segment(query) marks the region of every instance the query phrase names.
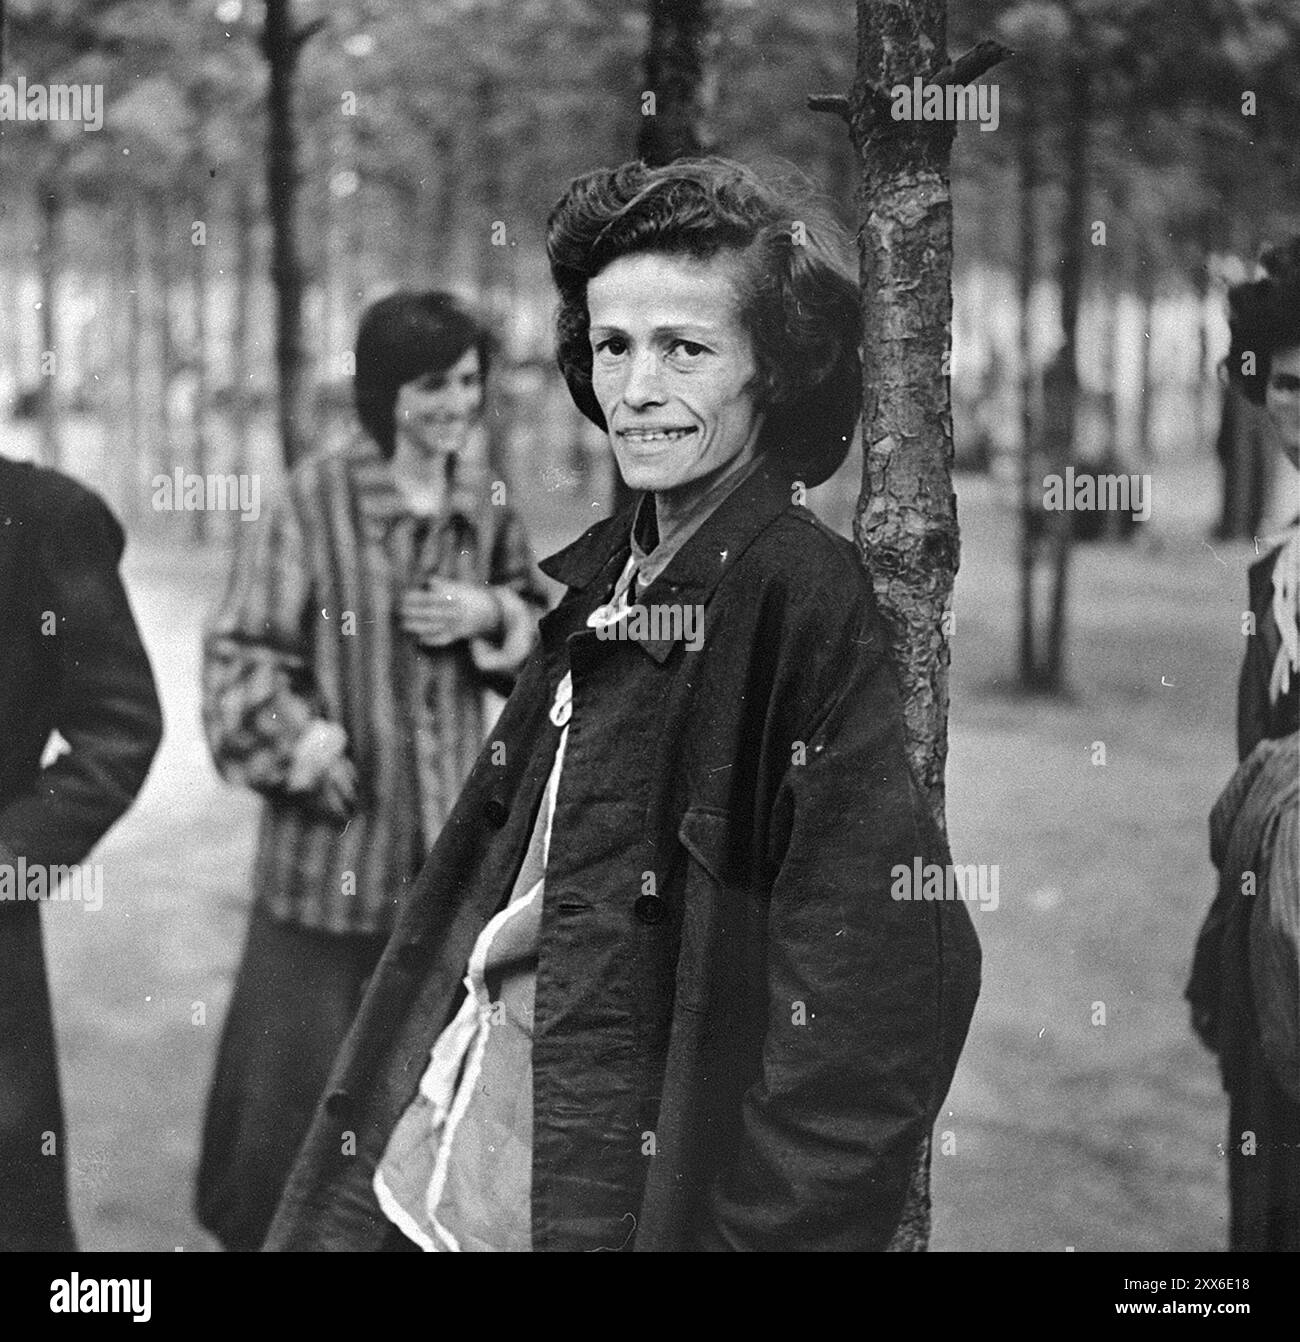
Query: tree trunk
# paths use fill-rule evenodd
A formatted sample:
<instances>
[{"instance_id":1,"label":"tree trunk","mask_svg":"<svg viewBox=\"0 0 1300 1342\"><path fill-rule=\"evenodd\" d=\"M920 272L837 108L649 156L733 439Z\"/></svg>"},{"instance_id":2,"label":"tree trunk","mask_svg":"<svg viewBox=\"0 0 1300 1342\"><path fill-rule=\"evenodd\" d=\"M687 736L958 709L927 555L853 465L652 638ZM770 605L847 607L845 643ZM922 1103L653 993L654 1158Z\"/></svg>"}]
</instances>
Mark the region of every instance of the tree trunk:
<instances>
[{"instance_id":1,"label":"tree trunk","mask_svg":"<svg viewBox=\"0 0 1300 1342\"><path fill-rule=\"evenodd\" d=\"M494 75L484 71L475 86L481 167L479 187L486 228L480 224L478 256L480 304L490 323L496 328L507 318L506 285L508 251L515 238L507 226L503 172L504 145L496 123L501 109L500 87ZM505 378L498 368L497 389L486 418L488 466L494 480L505 480L509 475L507 424L503 411Z\"/></svg>"},{"instance_id":2,"label":"tree trunk","mask_svg":"<svg viewBox=\"0 0 1300 1342\"><path fill-rule=\"evenodd\" d=\"M41 333L39 399L41 460L46 465L57 469L61 464L61 446L59 430L59 408L57 392L60 385L57 313L57 293L59 273L59 251L63 205L61 195L52 178L43 181L39 190L41 231L39 275L40 279Z\"/></svg>"},{"instance_id":3,"label":"tree trunk","mask_svg":"<svg viewBox=\"0 0 1300 1342\"><path fill-rule=\"evenodd\" d=\"M232 358L231 383L233 393L230 410L234 434L234 469L237 474L253 471L250 437L252 386L250 349L252 296L257 264L255 238L257 218L247 185L237 188L235 211L235 226L237 241L235 268L235 289L231 333Z\"/></svg>"},{"instance_id":4,"label":"tree trunk","mask_svg":"<svg viewBox=\"0 0 1300 1342\"><path fill-rule=\"evenodd\" d=\"M207 239L205 235L204 245L196 245L190 236L190 294L192 309L195 366L194 371L191 437L193 452L193 469L198 475L206 476L210 466L207 418L209 395L208 335L208 294ZM211 196L201 183L206 177L201 162L197 167L201 182L197 195L198 217L211 231L215 222L210 218L208 206ZM197 509L191 514L193 539L201 543L208 539L207 510Z\"/></svg>"},{"instance_id":5,"label":"tree trunk","mask_svg":"<svg viewBox=\"0 0 1300 1342\"><path fill-rule=\"evenodd\" d=\"M940 830L946 832L944 796L951 594L960 551L952 474L953 455L950 381L946 371L951 329L952 216L948 166L955 127L951 123L892 119L886 90L915 77L969 83L996 61L1002 52L992 44L961 59L956 72L946 65L946 0L901 0L889 5L857 0L857 73L847 106L833 108L847 114L861 169L860 273L862 301L864 483L856 506L855 533L885 622L901 691L910 761ZM916 1151L912 1180L891 1250L923 1251L930 1235L929 1134Z\"/></svg>"},{"instance_id":6,"label":"tree trunk","mask_svg":"<svg viewBox=\"0 0 1300 1342\"><path fill-rule=\"evenodd\" d=\"M1153 376L1155 289L1153 269L1148 258L1143 257L1139 276L1139 290L1142 312L1143 339L1139 370L1139 395L1137 415L1136 450L1137 461L1141 470L1149 471L1154 459L1151 429L1154 395ZM1196 394L1199 401L1200 391L1199 384Z\"/></svg>"},{"instance_id":7,"label":"tree trunk","mask_svg":"<svg viewBox=\"0 0 1300 1342\"><path fill-rule=\"evenodd\" d=\"M708 152L709 142L704 129L710 83L708 78L712 23L709 0L649 0L649 32L644 64L645 94L654 96L653 106L643 105L637 148L638 157L653 167Z\"/></svg>"},{"instance_id":8,"label":"tree trunk","mask_svg":"<svg viewBox=\"0 0 1300 1342\"><path fill-rule=\"evenodd\" d=\"M1026 90L1026 102L1018 127L1017 145L1019 186L1017 295L1018 299L1018 337L1020 372L1020 486L1019 577L1020 583L1019 684L1030 689L1036 678L1034 587L1037 547L1034 528L1041 498L1036 486L1039 445L1039 404L1033 352L1032 300L1038 248L1037 207L1039 168L1037 145L1039 122L1037 102L1031 79Z\"/></svg>"},{"instance_id":9,"label":"tree trunk","mask_svg":"<svg viewBox=\"0 0 1300 1342\"><path fill-rule=\"evenodd\" d=\"M450 249L454 232L454 194L452 185L456 180L454 157L454 142L449 130L443 129L435 133L432 140L430 183L421 194L422 220L420 237L424 245L424 264L433 281L441 286L454 271Z\"/></svg>"},{"instance_id":10,"label":"tree trunk","mask_svg":"<svg viewBox=\"0 0 1300 1342\"><path fill-rule=\"evenodd\" d=\"M142 479L147 479L153 462L151 426L146 424L145 406L146 392L144 383L146 350L145 328L146 316L146 268L144 259L149 245L144 207L138 197L130 204L127 225L127 282L129 286L126 377L127 381L126 403L130 462L124 469L130 471L131 486L124 497L132 498Z\"/></svg>"},{"instance_id":11,"label":"tree trunk","mask_svg":"<svg viewBox=\"0 0 1300 1342\"><path fill-rule=\"evenodd\" d=\"M173 322L176 285L175 231L177 223L169 193L161 193L156 197L154 253L159 262L154 312L158 342L158 366L161 391L155 403L155 439L159 452L154 469L169 475L176 464L176 443L172 391L177 364Z\"/></svg>"},{"instance_id":12,"label":"tree trunk","mask_svg":"<svg viewBox=\"0 0 1300 1342\"><path fill-rule=\"evenodd\" d=\"M307 373L302 327L304 276L296 232L298 203L297 135L293 105L294 81L301 48L321 22L295 32L292 21L291 0L267 0L262 46L269 68L266 175L272 235L271 273L276 295L276 362L278 378L278 415L282 452L286 467L290 468L305 454L310 440Z\"/></svg>"},{"instance_id":13,"label":"tree trunk","mask_svg":"<svg viewBox=\"0 0 1300 1342\"><path fill-rule=\"evenodd\" d=\"M1066 467L1073 461L1079 389L1078 356L1079 320L1086 259L1092 81L1090 68L1082 50L1082 26L1075 19L1075 53L1067 78L1067 105L1070 111L1066 129L1065 160L1066 176L1065 201L1061 223L1061 307L1062 343L1050 369L1046 387L1046 433L1057 473L1064 480ZM1063 692L1073 513L1059 509L1049 516L1053 579L1046 659L1042 672L1043 687L1053 692Z\"/></svg>"}]
</instances>

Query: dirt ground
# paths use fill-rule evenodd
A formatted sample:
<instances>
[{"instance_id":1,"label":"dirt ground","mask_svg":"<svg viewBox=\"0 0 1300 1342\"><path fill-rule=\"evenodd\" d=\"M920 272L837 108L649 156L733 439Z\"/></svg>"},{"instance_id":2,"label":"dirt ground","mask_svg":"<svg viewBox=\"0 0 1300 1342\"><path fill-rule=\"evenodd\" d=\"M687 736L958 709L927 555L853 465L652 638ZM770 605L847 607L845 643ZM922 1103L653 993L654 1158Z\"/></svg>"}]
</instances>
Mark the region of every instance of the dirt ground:
<instances>
[{"instance_id":1,"label":"dirt ground","mask_svg":"<svg viewBox=\"0 0 1300 1342\"><path fill-rule=\"evenodd\" d=\"M1224 1104L1210 1060L1189 1035L1181 995L1195 931L1212 892L1205 816L1233 766L1233 701L1249 546L1210 547L1204 540L1211 482L1205 471L1167 482L1168 498L1133 546L1082 549L1073 570L1068 701L1028 700L1010 693L1015 631L1014 518L990 480L962 479L958 485L964 550L956 600L948 815L955 860L999 866L1000 907L975 914L985 953L985 990L946 1113L935 1160L935 1250L1219 1249L1225 1240ZM199 626L224 581L225 555L176 546L133 546L125 571L163 690L168 736L140 803L101 846L105 904L96 914L66 904L45 910L69 1121L75 1214L84 1247L204 1250L210 1246L189 1208L203 1102L244 928L256 800L218 781L203 749L198 721ZM539 553L548 553L595 516L585 504L540 497L526 506ZM1105 743L1106 765L1094 765L1094 742Z\"/></svg>"}]
</instances>

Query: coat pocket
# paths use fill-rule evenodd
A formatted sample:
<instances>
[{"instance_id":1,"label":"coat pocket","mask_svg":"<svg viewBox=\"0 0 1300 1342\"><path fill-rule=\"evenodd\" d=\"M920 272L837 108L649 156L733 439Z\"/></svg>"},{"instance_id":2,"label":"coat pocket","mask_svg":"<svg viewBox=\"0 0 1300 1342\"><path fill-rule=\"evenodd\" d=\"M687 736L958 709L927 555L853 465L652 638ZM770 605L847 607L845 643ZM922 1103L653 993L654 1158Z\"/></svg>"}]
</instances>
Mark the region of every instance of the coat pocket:
<instances>
[{"instance_id":1,"label":"coat pocket","mask_svg":"<svg viewBox=\"0 0 1300 1342\"><path fill-rule=\"evenodd\" d=\"M719 885L725 884L731 833L731 819L728 813L704 808L693 808L686 811L678 827L678 839L693 860Z\"/></svg>"},{"instance_id":2,"label":"coat pocket","mask_svg":"<svg viewBox=\"0 0 1300 1342\"><path fill-rule=\"evenodd\" d=\"M761 904L748 885L737 859L732 818L728 813L694 807L684 815L678 829L678 839L687 854L682 901L682 926L677 968L675 1006L688 1011L723 1013L736 1008L761 982Z\"/></svg>"}]
</instances>

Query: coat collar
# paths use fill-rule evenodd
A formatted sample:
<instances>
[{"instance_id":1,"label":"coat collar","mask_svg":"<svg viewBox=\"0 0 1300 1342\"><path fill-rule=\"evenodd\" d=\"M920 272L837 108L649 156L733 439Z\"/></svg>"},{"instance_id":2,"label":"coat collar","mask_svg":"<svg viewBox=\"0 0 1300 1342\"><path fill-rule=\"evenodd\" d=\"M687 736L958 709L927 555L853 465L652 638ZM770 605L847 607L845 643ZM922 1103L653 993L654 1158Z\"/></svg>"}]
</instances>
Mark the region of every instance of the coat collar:
<instances>
[{"instance_id":1,"label":"coat collar","mask_svg":"<svg viewBox=\"0 0 1300 1342\"><path fill-rule=\"evenodd\" d=\"M718 504L642 597L643 604L651 593L666 591L691 591L704 601L750 542L792 502L790 480L778 469L766 461ZM617 559L620 570L630 551L630 533L635 510L643 495L639 494L617 514L596 524L571 544L539 562L543 572L577 592L583 591Z\"/></svg>"},{"instance_id":2,"label":"coat collar","mask_svg":"<svg viewBox=\"0 0 1300 1342\"><path fill-rule=\"evenodd\" d=\"M705 605L721 580L753 540L792 503L791 482L778 466L765 462L720 502L636 602L643 607L673 603ZM570 589L557 608L541 620L541 628L553 690L562 671L560 649L571 635L586 633L586 617L606 599L630 552L632 523L642 493L616 515L593 526L576 541L540 562L541 570ZM659 663L666 659L676 640L646 638L634 640Z\"/></svg>"}]
</instances>

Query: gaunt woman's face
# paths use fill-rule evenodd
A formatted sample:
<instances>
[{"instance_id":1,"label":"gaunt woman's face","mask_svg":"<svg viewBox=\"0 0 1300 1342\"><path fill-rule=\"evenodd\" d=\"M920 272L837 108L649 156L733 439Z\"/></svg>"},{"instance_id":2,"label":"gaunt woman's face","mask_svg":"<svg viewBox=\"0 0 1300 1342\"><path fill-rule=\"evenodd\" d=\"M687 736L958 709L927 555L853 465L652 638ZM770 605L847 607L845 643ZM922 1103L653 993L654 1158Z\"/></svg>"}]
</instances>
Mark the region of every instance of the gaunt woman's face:
<instances>
[{"instance_id":1,"label":"gaunt woman's face","mask_svg":"<svg viewBox=\"0 0 1300 1342\"><path fill-rule=\"evenodd\" d=\"M742 455L752 455L761 417L756 400L756 364L750 339L740 322L733 275L737 261L724 255L708 261L649 252L616 259L589 282L587 292L593 360L593 391L606 419L611 446L624 481L630 488L665 493L715 475Z\"/></svg>"},{"instance_id":2,"label":"gaunt woman's face","mask_svg":"<svg viewBox=\"0 0 1300 1342\"><path fill-rule=\"evenodd\" d=\"M1274 353L1271 359L1265 402L1269 417L1279 433L1284 453L1293 466L1300 466L1300 345Z\"/></svg>"},{"instance_id":3,"label":"gaunt woman's face","mask_svg":"<svg viewBox=\"0 0 1300 1342\"><path fill-rule=\"evenodd\" d=\"M397 395L394 412L396 438L419 458L432 462L450 454L461 455L465 451L469 434L481 411L483 388L478 350L470 348L448 369L427 373L401 386Z\"/></svg>"}]
</instances>

